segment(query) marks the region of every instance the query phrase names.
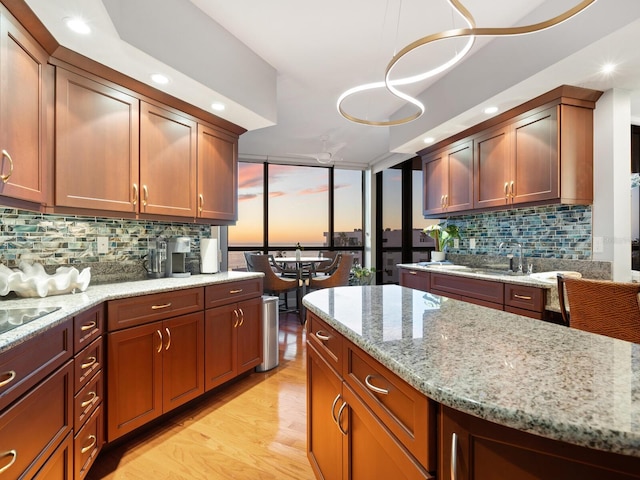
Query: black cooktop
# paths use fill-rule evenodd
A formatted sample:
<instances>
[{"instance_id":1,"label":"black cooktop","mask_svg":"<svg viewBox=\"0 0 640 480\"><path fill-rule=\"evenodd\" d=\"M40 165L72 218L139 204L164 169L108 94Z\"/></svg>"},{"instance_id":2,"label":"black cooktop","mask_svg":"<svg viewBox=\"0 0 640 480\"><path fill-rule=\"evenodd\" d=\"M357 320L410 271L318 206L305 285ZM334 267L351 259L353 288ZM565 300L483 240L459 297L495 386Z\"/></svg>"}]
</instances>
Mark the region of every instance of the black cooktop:
<instances>
[{"instance_id":1,"label":"black cooktop","mask_svg":"<svg viewBox=\"0 0 640 480\"><path fill-rule=\"evenodd\" d=\"M22 308L0 309L0 335L15 328L30 322L55 311L60 309L62 307L48 307L44 308Z\"/></svg>"}]
</instances>

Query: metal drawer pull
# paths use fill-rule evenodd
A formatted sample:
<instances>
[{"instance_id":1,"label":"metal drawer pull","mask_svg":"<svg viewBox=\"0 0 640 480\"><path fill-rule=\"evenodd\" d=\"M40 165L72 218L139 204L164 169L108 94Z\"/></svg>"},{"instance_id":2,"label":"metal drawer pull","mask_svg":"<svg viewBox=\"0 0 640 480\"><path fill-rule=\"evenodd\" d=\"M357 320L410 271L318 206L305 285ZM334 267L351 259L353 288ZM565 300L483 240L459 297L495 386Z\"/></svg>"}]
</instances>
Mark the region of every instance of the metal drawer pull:
<instances>
[{"instance_id":1,"label":"metal drawer pull","mask_svg":"<svg viewBox=\"0 0 640 480\"><path fill-rule=\"evenodd\" d=\"M84 454L92 449L93 449L97 442L97 439L95 435L91 435L87 438L92 441L91 442L90 445L87 446L82 448L80 452L82 453L80 454Z\"/></svg>"},{"instance_id":2,"label":"metal drawer pull","mask_svg":"<svg viewBox=\"0 0 640 480\"><path fill-rule=\"evenodd\" d=\"M417 275L417 272L413 271L409 271L409 274L412 275Z\"/></svg>"},{"instance_id":3,"label":"metal drawer pull","mask_svg":"<svg viewBox=\"0 0 640 480\"><path fill-rule=\"evenodd\" d=\"M6 184L11 176L12 175L14 166L13 161L11 157L7 151L3 149L2 152L2 157L6 157L9 161L10 165L10 170L8 174L2 174L1 173L0 178L4 184Z\"/></svg>"},{"instance_id":4,"label":"metal drawer pull","mask_svg":"<svg viewBox=\"0 0 640 480\"><path fill-rule=\"evenodd\" d=\"M80 408L84 408L91 404L95 401L97 397L97 393L94 391L92 391L88 393L89 399L82 402L80 406L82 407Z\"/></svg>"},{"instance_id":5,"label":"metal drawer pull","mask_svg":"<svg viewBox=\"0 0 640 480\"><path fill-rule=\"evenodd\" d=\"M235 308L234 310L234 314L236 318L234 325L234 328L237 328L239 323L239 315L237 310Z\"/></svg>"},{"instance_id":6,"label":"metal drawer pull","mask_svg":"<svg viewBox=\"0 0 640 480\"><path fill-rule=\"evenodd\" d=\"M232 294L235 294L240 293L244 290L242 289L234 289L236 290L232 290L228 293Z\"/></svg>"},{"instance_id":7,"label":"metal drawer pull","mask_svg":"<svg viewBox=\"0 0 640 480\"><path fill-rule=\"evenodd\" d=\"M94 356L90 356L92 357L88 357L86 362L82 364L81 363L81 368L84 369L90 368L92 366L97 362L97 358Z\"/></svg>"},{"instance_id":8,"label":"metal drawer pull","mask_svg":"<svg viewBox=\"0 0 640 480\"><path fill-rule=\"evenodd\" d=\"M241 318L240 321L239 326L242 326L244 322L244 313L242 309L240 308L239 307L240 317Z\"/></svg>"},{"instance_id":9,"label":"metal drawer pull","mask_svg":"<svg viewBox=\"0 0 640 480\"><path fill-rule=\"evenodd\" d=\"M345 436L347 435L347 431L346 431L342 428L341 423L342 414L347 404L348 403L344 402L343 403L339 410L337 418L337 425L341 433Z\"/></svg>"},{"instance_id":10,"label":"metal drawer pull","mask_svg":"<svg viewBox=\"0 0 640 480\"><path fill-rule=\"evenodd\" d=\"M97 322L95 321L91 321L90 323L86 324L81 327L81 331L85 331L90 330L96 327L97 326Z\"/></svg>"},{"instance_id":11,"label":"metal drawer pull","mask_svg":"<svg viewBox=\"0 0 640 480\"><path fill-rule=\"evenodd\" d=\"M16 377L16 372L12 370L13 371L9 371L2 374L3 378L4 376L8 377L6 379L1 381L0 383L0 387L3 387L7 385L13 381Z\"/></svg>"},{"instance_id":12,"label":"metal drawer pull","mask_svg":"<svg viewBox=\"0 0 640 480\"><path fill-rule=\"evenodd\" d=\"M171 307L172 303L170 302L165 304L159 305L155 305L151 306L152 311L153 310L157 310Z\"/></svg>"},{"instance_id":13,"label":"metal drawer pull","mask_svg":"<svg viewBox=\"0 0 640 480\"><path fill-rule=\"evenodd\" d=\"M523 295L514 294L514 297L519 299L528 300L532 300L532 298L531 296L527 296Z\"/></svg>"},{"instance_id":14,"label":"metal drawer pull","mask_svg":"<svg viewBox=\"0 0 640 480\"><path fill-rule=\"evenodd\" d=\"M451 464L450 466L451 480L457 480L457 434L453 432L452 436L451 451Z\"/></svg>"},{"instance_id":15,"label":"metal drawer pull","mask_svg":"<svg viewBox=\"0 0 640 480\"><path fill-rule=\"evenodd\" d=\"M170 330L167 326L165 329L165 330L167 334L168 338L167 344L166 345L165 350L167 350L170 348L171 344L171 335Z\"/></svg>"},{"instance_id":16,"label":"metal drawer pull","mask_svg":"<svg viewBox=\"0 0 640 480\"><path fill-rule=\"evenodd\" d=\"M157 350L157 353L159 353L162 351L163 343L163 339L161 331L159 329L155 332L158 334L160 342Z\"/></svg>"},{"instance_id":17,"label":"metal drawer pull","mask_svg":"<svg viewBox=\"0 0 640 480\"><path fill-rule=\"evenodd\" d=\"M7 470L14 464L17 458L17 451L15 450L12 450L5 452L2 454L0 454L0 457L4 457L11 456L13 457L11 461L5 466L1 468L0 469L0 474L4 473Z\"/></svg>"},{"instance_id":18,"label":"metal drawer pull","mask_svg":"<svg viewBox=\"0 0 640 480\"><path fill-rule=\"evenodd\" d=\"M341 394L338 394L334 400L332 404L331 411L331 415L333 420L336 425L338 425L338 420L336 416L334 415L335 411L335 406L336 406L338 401L341 397Z\"/></svg>"},{"instance_id":19,"label":"metal drawer pull","mask_svg":"<svg viewBox=\"0 0 640 480\"><path fill-rule=\"evenodd\" d=\"M370 379L371 380L373 376L372 375L368 375L365 379L365 383L368 388L375 393L387 395L389 394L389 390L378 387L370 383Z\"/></svg>"},{"instance_id":20,"label":"metal drawer pull","mask_svg":"<svg viewBox=\"0 0 640 480\"><path fill-rule=\"evenodd\" d=\"M322 341L326 341L330 340L330 337L319 330L315 334L318 339Z\"/></svg>"}]
</instances>

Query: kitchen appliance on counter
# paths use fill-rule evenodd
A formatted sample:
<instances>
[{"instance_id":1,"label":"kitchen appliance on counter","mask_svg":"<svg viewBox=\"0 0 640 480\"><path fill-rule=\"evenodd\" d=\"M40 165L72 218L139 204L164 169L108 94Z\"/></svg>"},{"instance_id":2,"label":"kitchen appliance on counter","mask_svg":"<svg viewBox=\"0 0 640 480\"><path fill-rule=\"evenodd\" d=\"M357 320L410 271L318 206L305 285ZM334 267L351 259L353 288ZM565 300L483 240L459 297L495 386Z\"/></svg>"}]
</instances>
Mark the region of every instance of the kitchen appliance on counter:
<instances>
[{"instance_id":1,"label":"kitchen appliance on counter","mask_svg":"<svg viewBox=\"0 0 640 480\"><path fill-rule=\"evenodd\" d=\"M167 247L166 242L159 240L155 242L155 246L150 247L145 263L145 267L147 270L148 278L161 278L165 276L165 264L167 256Z\"/></svg>"},{"instance_id":2,"label":"kitchen appliance on counter","mask_svg":"<svg viewBox=\"0 0 640 480\"><path fill-rule=\"evenodd\" d=\"M186 257L189 252L190 254L190 237L174 237L169 240L165 265L165 272L167 277L187 277L192 274L186 270Z\"/></svg>"}]
</instances>

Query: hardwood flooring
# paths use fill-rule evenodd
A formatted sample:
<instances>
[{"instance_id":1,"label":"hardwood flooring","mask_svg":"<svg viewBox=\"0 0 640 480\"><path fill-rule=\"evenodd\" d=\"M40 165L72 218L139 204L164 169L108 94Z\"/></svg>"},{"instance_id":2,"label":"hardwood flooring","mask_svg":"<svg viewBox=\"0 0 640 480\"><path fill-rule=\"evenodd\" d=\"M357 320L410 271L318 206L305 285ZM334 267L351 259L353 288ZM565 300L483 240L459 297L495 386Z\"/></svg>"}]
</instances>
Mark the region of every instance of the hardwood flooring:
<instances>
[{"instance_id":1,"label":"hardwood flooring","mask_svg":"<svg viewBox=\"0 0 640 480\"><path fill-rule=\"evenodd\" d=\"M296 314L280 314L279 348L280 360L279 366L269 372L254 373L216 391L149 429L101 453L87 476L87 480L110 479L144 480L245 479L314 479L313 473L306 456L306 365L304 329L300 324Z\"/></svg>"}]
</instances>

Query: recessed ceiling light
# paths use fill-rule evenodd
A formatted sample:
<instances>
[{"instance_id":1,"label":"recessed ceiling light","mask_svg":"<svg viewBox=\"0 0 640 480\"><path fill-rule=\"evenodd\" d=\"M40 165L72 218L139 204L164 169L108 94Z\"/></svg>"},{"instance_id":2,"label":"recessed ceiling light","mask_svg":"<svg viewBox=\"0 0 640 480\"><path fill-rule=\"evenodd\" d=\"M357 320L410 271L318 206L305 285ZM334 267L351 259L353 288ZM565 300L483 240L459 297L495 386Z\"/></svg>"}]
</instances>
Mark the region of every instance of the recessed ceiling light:
<instances>
[{"instance_id":1,"label":"recessed ceiling light","mask_svg":"<svg viewBox=\"0 0 640 480\"><path fill-rule=\"evenodd\" d=\"M91 29L85 20L79 17L66 17L63 19L68 28L76 33L83 34L87 34L91 33Z\"/></svg>"},{"instance_id":2,"label":"recessed ceiling light","mask_svg":"<svg viewBox=\"0 0 640 480\"><path fill-rule=\"evenodd\" d=\"M427 138L423 138L425 139L423 140L425 144L429 144L434 142L436 140L432 137L425 137Z\"/></svg>"},{"instance_id":3,"label":"recessed ceiling light","mask_svg":"<svg viewBox=\"0 0 640 480\"><path fill-rule=\"evenodd\" d=\"M498 107L492 106L484 109L484 113L487 114L493 114L497 112L498 111Z\"/></svg>"},{"instance_id":4,"label":"recessed ceiling light","mask_svg":"<svg viewBox=\"0 0 640 480\"><path fill-rule=\"evenodd\" d=\"M166 76L162 74L158 73L155 73L151 75L151 77L152 81L157 84L164 85L169 83L169 78Z\"/></svg>"},{"instance_id":5,"label":"recessed ceiling light","mask_svg":"<svg viewBox=\"0 0 640 480\"><path fill-rule=\"evenodd\" d=\"M616 65L612 63L607 63L601 67L601 72L605 74L610 74L614 72L616 68Z\"/></svg>"},{"instance_id":6,"label":"recessed ceiling light","mask_svg":"<svg viewBox=\"0 0 640 480\"><path fill-rule=\"evenodd\" d=\"M211 108L216 111L221 111L225 110L225 105L219 102L214 102L213 104L212 102Z\"/></svg>"}]
</instances>

